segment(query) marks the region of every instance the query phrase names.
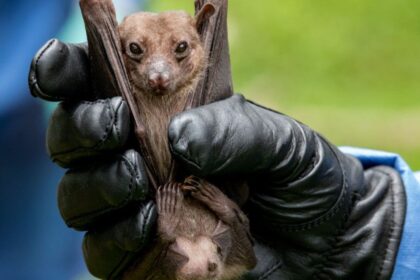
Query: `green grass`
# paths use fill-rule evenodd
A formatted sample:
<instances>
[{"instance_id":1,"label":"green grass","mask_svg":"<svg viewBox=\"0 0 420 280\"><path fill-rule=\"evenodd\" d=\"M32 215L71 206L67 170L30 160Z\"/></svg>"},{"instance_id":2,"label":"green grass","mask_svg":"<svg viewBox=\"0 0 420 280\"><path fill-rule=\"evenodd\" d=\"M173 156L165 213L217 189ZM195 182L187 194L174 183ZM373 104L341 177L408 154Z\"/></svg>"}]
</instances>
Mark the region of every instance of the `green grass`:
<instances>
[{"instance_id":1,"label":"green grass","mask_svg":"<svg viewBox=\"0 0 420 280\"><path fill-rule=\"evenodd\" d=\"M230 0L229 29L233 74L235 90L244 94L251 99L295 117L320 132L337 145L352 145L386 150L400 153L414 169L420 169L420 22L420 2L413 0L392 1L388 0L350 0L336 1L330 0L310 1L282 0L246 1ZM151 9L157 11L172 9L186 9L192 13L192 0L167 1L151 1Z\"/></svg>"}]
</instances>

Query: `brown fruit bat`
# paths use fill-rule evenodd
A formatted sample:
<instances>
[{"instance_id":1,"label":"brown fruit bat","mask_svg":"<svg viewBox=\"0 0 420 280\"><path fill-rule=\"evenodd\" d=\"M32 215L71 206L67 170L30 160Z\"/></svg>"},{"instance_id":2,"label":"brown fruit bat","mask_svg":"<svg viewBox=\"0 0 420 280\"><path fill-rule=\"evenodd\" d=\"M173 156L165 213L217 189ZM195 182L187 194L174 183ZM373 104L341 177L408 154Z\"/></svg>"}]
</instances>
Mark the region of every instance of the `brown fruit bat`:
<instances>
[{"instance_id":1,"label":"brown fruit bat","mask_svg":"<svg viewBox=\"0 0 420 280\"><path fill-rule=\"evenodd\" d=\"M114 7L111 0L79 0L85 22L88 38L94 91L102 96L123 95L133 115L140 151L145 159L146 169L152 184L156 189L156 201L158 213L158 239L145 251L140 252L138 259L123 275L122 279L171 280L214 280L237 279L248 270L255 266L256 260L249 231L248 219L236 204L219 189L203 179L174 174L173 161L168 146L167 127L171 117L187 108L200 105L230 96L232 92L226 28L227 0L195 0L196 8L201 7L195 19L184 12L150 13L140 13L127 17L117 29ZM166 182L175 175L182 183ZM234 185L223 179L225 189ZM246 193L248 188L242 187L240 193ZM207 67L208 58L212 64Z\"/></svg>"},{"instance_id":2,"label":"brown fruit bat","mask_svg":"<svg viewBox=\"0 0 420 280\"><path fill-rule=\"evenodd\" d=\"M256 260L252 245L248 219L238 206L217 188L205 180L189 176L183 183L170 182L158 188L156 196L158 215L158 241L144 257L125 274L124 279L140 279L213 280L236 279L255 266ZM190 94L196 87L207 66L207 60L197 28L214 13L214 7L210 4L206 4L194 19L185 12L139 13L126 17L119 27L124 60L126 68L139 113L144 123L146 149L150 151L151 161L159 182L166 182L170 174L172 158L167 139L167 131L170 118L187 108Z\"/></svg>"},{"instance_id":3,"label":"brown fruit bat","mask_svg":"<svg viewBox=\"0 0 420 280\"><path fill-rule=\"evenodd\" d=\"M218 188L204 180L191 176L182 183L168 183L158 189L156 199L158 214L158 240L137 264L127 271L123 279L166 280L220 280L237 279L256 265L256 259L252 245L252 238L249 232L249 223L247 218L237 205L231 200Z\"/></svg>"}]
</instances>

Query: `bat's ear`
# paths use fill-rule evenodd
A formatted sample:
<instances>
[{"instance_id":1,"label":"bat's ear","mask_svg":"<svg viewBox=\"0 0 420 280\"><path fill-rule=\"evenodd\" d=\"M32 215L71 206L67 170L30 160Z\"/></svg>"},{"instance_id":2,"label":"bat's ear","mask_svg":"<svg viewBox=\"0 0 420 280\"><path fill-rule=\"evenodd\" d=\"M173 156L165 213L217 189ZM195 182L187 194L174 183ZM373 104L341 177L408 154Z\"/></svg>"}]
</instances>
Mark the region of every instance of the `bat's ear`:
<instances>
[{"instance_id":1,"label":"bat's ear","mask_svg":"<svg viewBox=\"0 0 420 280\"><path fill-rule=\"evenodd\" d=\"M206 3L196 15L195 17L196 27L198 31L201 31L202 29L203 24L209 20L214 13L215 13L216 9L214 5L210 3Z\"/></svg>"},{"instance_id":2,"label":"bat's ear","mask_svg":"<svg viewBox=\"0 0 420 280\"><path fill-rule=\"evenodd\" d=\"M221 256L223 260L226 260L227 256L231 249L232 245L232 240L231 229L226 225L222 222L220 220L212 236L212 239L214 243L218 246L218 252Z\"/></svg>"},{"instance_id":3,"label":"bat's ear","mask_svg":"<svg viewBox=\"0 0 420 280\"><path fill-rule=\"evenodd\" d=\"M168 246L165 257L165 260L162 265L166 273L172 273L185 265L189 260L185 253L181 250L176 242L175 242Z\"/></svg>"}]
</instances>

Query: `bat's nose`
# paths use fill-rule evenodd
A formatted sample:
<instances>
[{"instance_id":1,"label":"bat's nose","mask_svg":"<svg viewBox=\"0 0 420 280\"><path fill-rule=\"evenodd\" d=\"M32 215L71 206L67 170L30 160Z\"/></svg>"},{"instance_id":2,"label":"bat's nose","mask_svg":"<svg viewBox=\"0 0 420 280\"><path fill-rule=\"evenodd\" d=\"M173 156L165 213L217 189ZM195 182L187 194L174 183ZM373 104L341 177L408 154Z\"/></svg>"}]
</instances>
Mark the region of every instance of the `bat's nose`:
<instances>
[{"instance_id":1,"label":"bat's nose","mask_svg":"<svg viewBox=\"0 0 420 280\"><path fill-rule=\"evenodd\" d=\"M150 88L154 91L159 93L167 90L170 85L171 67L165 58L160 56L152 58L148 67L148 83Z\"/></svg>"},{"instance_id":2,"label":"bat's nose","mask_svg":"<svg viewBox=\"0 0 420 280\"><path fill-rule=\"evenodd\" d=\"M164 91L168 89L169 83L169 76L161 73L154 73L150 75L149 78L148 82L151 89L155 91Z\"/></svg>"}]
</instances>

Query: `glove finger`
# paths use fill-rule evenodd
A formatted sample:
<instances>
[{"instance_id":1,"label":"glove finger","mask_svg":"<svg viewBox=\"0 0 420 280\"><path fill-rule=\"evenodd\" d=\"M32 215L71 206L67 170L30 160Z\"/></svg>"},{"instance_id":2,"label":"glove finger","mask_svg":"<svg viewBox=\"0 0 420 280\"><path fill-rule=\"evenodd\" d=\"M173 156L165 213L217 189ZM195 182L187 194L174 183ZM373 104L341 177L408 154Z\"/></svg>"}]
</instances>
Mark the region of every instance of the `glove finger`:
<instances>
[{"instance_id":1,"label":"glove finger","mask_svg":"<svg viewBox=\"0 0 420 280\"><path fill-rule=\"evenodd\" d=\"M62 217L68 226L80 230L87 230L105 221L109 223L109 219L116 216L118 211L133 205L137 201L144 201L148 193L148 182L141 156L135 150L128 150L122 155L118 154L106 160L96 163L89 167L74 169L69 170L64 176L59 184L58 193L58 204Z\"/></svg>"},{"instance_id":2,"label":"glove finger","mask_svg":"<svg viewBox=\"0 0 420 280\"><path fill-rule=\"evenodd\" d=\"M32 95L49 101L72 100L87 100L93 98L93 92L90 85L89 64L89 60L87 52L87 44L65 44L56 39L52 39L47 42L38 52L33 59L31 65L29 73L29 85Z\"/></svg>"},{"instance_id":3,"label":"glove finger","mask_svg":"<svg viewBox=\"0 0 420 280\"><path fill-rule=\"evenodd\" d=\"M130 133L130 116L128 107L121 97L114 97L114 98L89 102L72 103L64 102L60 103L51 117L47 133L47 149L51 159L59 165L66 168L76 165L98 155L102 155L107 152L121 149L126 143Z\"/></svg>"},{"instance_id":4,"label":"glove finger","mask_svg":"<svg viewBox=\"0 0 420 280\"><path fill-rule=\"evenodd\" d=\"M247 101L243 96L236 95L227 99L184 112L174 117L169 126L169 139L173 153L192 173L203 176L214 175L243 175L276 176L269 180L285 179L301 174L307 167L307 162L311 160L313 152L307 150L313 148L314 136L313 131L304 127L296 121L286 116Z\"/></svg>"},{"instance_id":5,"label":"glove finger","mask_svg":"<svg viewBox=\"0 0 420 280\"><path fill-rule=\"evenodd\" d=\"M256 170L258 167L256 163L264 151L264 145L260 145L267 140L262 139L263 135L259 135L261 123L257 122L258 117L250 110L245 105L246 100L241 96L236 95L230 98L181 113L173 118L169 126L169 139L171 148L173 153L184 165L188 170L195 174L203 176L212 175L220 175L240 173L245 173Z\"/></svg>"},{"instance_id":6,"label":"glove finger","mask_svg":"<svg viewBox=\"0 0 420 280\"><path fill-rule=\"evenodd\" d=\"M155 205L152 201L141 206L137 214L121 222L116 224L109 228L99 231L89 232L85 235L83 243L83 250L85 261L91 274L101 279L114 279L138 257L138 253L142 251L151 241L155 233L155 227L157 216Z\"/></svg>"}]
</instances>

